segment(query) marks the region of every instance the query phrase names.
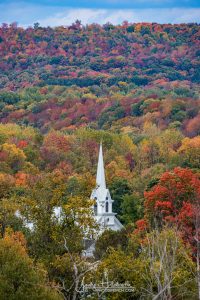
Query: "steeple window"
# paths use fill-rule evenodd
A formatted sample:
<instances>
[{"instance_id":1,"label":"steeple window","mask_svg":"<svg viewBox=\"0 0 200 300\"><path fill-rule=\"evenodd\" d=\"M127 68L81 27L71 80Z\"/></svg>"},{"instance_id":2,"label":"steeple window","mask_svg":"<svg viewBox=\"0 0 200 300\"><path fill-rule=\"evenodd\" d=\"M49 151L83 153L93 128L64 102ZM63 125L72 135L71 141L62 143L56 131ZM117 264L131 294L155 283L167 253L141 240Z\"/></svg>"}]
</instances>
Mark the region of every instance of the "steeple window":
<instances>
[{"instance_id":1,"label":"steeple window","mask_svg":"<svg viewBox=\"0 0 200 300\"><path fill-rule=\"evenodd\" d=\"M94 214L97 215L98 211L97 207L97 203L95 201L94 208Z\"/></svg>"},{"instance_id":2,"label":"steeple window","mask_svg":"<svg viewBox=\"0 0 200 300\"><path fill-rule=\"evenodd\" d=\"M109 210L109 204L110 203L106 202L106 210L105 210L108 214Z\"/></svg>"}]
</instances>

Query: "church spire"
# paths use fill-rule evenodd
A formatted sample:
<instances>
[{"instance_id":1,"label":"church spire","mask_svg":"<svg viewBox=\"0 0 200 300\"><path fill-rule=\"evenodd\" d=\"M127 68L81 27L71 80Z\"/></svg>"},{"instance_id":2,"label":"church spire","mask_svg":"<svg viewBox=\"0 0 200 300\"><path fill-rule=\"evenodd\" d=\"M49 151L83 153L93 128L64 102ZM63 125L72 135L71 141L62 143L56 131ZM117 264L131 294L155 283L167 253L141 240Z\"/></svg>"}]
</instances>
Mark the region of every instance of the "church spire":
<instances>
[{"instance_id":1,"label":"church spire","mask_svg":"<svg viewBox=\"0 0 200 300\"><path fill-rule=\"evenodd\" d=\"M102 147L102 143L101 141L100 146L99 152L98 165L97 170L96 183L98 187L102 188L106 188L105 175L104 169L103 154Z\"/></svg>"}]
</instances>

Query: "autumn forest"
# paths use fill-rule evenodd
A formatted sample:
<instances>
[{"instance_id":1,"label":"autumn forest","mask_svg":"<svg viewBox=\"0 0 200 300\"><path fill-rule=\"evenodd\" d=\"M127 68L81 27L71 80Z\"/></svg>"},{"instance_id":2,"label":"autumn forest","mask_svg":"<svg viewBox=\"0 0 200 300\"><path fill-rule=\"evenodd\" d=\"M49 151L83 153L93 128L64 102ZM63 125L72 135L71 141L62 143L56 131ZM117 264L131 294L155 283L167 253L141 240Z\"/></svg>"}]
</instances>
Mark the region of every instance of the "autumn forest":
<instances>
[{"instance_id":1,"label":"autumn forest","mask_svg":"<svg viewBox=\"0 0 200 300\"><path fill-rule=\"evenodd\" d=\"M0 300L74 300L78 299L107 300L173 300L200 300L200 82L200 26L195 23L178 25L150 23L130 23L126 21L116 27L110 23L103 25L93 24L84 26L78 20L69 26L43 27L38 23L25 29L14 23L1 25L0 30ZM97 237L94 258L83 257L86 242L99 231L93 217L91 193L94 186L100 140L103 144L107 185L114 200L113 209L124 228L116 232L107 230ZM100 284L106 272L110 281L122 284L128 282L134 288L134 292L109 292L105 289L84 291L82 282Z\"/></svg>"}]
</instances>

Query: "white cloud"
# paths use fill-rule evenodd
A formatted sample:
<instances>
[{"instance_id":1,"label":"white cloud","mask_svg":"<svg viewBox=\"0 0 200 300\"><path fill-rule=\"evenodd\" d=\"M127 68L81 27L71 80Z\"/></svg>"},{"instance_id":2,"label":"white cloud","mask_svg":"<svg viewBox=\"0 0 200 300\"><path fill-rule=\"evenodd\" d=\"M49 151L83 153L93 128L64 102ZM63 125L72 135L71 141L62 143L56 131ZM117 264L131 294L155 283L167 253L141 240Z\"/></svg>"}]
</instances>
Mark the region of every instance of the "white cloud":
<instances>
[{"instance_id":1,"label":"white cloud","mask_svg":"<svg viewBox=\"0 0 200 300\"><path fill-rule=\"evenodd\" d=\"M103 20L107 14L107 10L97 9L68 9L61 13L57 13L44 19L38 20L38 21L42 26L46 26L50 25L51 26L68 25L72 24L77 19L82 21L82 24L86 24L91 23L98 22L98 20Z\"/></svg>"},{"instance_id":2,"label":"white cloud","mask_svg":"<svg viewBox=\"0 0 200 300\"><path fill-rule=\"evenodd\" d=\"M38 20L42 26L48 26L69 25L73 23L77 19L81 20L83 24L88 24L95 23L104 24L110 22L113 24L119 24L126 20L130 22L146 22L169 23L181 23L200 22L200 9L193 9L175 8L170 9L139 9L129 10L131 9L124 10L120 9L116 10L100 9L67 9L61 13L57 13L53 15L43 19Z\"/></svg>"},{"instance_id":3,"label":"white cloud","mask_svg":"<svg viewBox=\"0 0 200 300\"><path fill-rule=\"evenodd\" d=\"M32 25L36 22L38 22L43 26L49 26L70 25L77 19L81 20L83 24L88 24L95 23L104 24L108 22L115 24L119 24L126 20L130 22L146 22L169 23L200 22L200 8L155 8L147 9L149 8L137 9L97 9L75 8L60 7L56 5L56 0L55 2L55 6L41 6L43 5L26 4L20 1L16 1L6 5L0 2L0 21L10 23L17 21L22 26L26 27ZM142 2L147 0L132 0L130 1ZM151 0L153 3L161 1L161 0ZM118 0L106 0L109 1L117 2ZM124 0L125 3L131 0ZM170 2L171 0L163 0Z\"/></svg>"}]
</instances>

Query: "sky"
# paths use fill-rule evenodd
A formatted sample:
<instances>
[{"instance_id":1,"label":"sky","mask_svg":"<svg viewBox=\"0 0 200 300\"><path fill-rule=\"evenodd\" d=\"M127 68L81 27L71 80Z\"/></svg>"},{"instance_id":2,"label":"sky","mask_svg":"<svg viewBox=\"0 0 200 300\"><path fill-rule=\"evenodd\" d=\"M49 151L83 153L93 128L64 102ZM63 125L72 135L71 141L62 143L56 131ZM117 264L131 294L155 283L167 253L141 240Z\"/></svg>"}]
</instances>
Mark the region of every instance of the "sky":
<instances>
[{"instance_id":1,"label":"sky","mask_svg":"<svg viewBox=\"0 0 200 300\"><path fill-rule=\"evenodd\" d=\"M200 0L60 0L56 1L50 0L0 0L0 23L8 23L17 22L19 26L28 27L39 21L41 26L48 26L71 25L76 19L81 20L82 24L88 24L95 23L104 24L108 22L115 24L120 24L124 21L135 22L179 23L191 23L195 22L200 23Z\"/></svg>"}]
</instances>

